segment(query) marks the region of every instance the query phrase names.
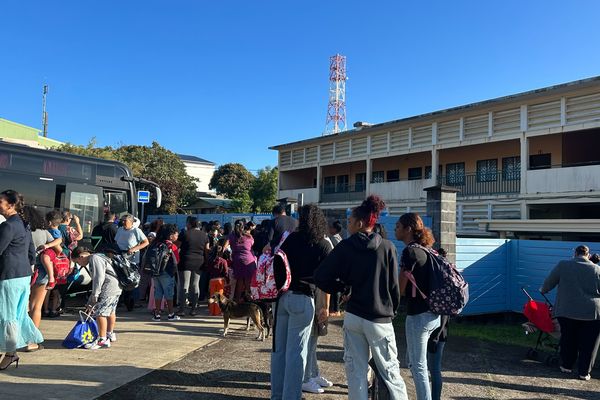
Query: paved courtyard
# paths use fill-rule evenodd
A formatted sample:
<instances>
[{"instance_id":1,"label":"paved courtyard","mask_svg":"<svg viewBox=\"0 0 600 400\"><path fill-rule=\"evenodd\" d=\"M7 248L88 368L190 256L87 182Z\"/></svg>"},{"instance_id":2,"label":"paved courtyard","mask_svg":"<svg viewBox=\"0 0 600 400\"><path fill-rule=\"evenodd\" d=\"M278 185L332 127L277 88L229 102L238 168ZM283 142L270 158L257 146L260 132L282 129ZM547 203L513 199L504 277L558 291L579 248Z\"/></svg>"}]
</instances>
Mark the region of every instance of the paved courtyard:
<instances>
[{"instance_id":1,"label":"paved courtyard","mask_svg":"<svg viewBox=\"0 0 600 400\"><path fill-rule=\"evenodd\" d=\"M45 351L21 355L23 361L18 369L12 368L0 374L0 399L41 399L82 400L98 398L102 400L133 399L146 400L207 399L267 399L269 395L269 373L270 341L256 342L254 332L246 332L241 321L235 322L229 336L221 341L222 318L203 316L171 323L151 323L145 311L137 310L132 313L122 312L118 324L118 342L109 350L88 351L62 349L61 341L73 324L74 316L53 320L43 320L42 329L47 339ZM539 363L525 360L525 348L451 336L444 359L445 380L444 399L600 399L600 370L593 370L594 379L588 382L569 379L552 368ZM307 394L305 399L345 399L347 395L342 357L341 320L337 318L331 325L330 334L321 340L318 352L319 363L324 375L337 384L322 395ZM410 372L403 365L402 374L408 386L410 398L415 398ZM405 353L403 333L399 332L398 337L401 358Z\"/></svg>"}]
</instances>

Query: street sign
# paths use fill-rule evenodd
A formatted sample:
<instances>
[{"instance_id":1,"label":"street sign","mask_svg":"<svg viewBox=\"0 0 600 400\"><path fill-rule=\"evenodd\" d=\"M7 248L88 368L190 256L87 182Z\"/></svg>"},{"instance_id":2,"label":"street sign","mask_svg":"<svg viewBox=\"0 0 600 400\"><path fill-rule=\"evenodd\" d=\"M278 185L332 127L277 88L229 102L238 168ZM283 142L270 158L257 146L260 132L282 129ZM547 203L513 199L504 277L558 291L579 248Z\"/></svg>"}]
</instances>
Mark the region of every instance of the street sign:
<instances>
[{"instance_id":1,"label":"street sign","mask_svg":"<svg viewBox=\"0 0 600 400\"><path fill-rule=\"evenodd\" d=\"M138 203L142 203L142 204L151 202L150 201L150 192L148 191L139 191L137 192L138 198Z\"/></svg>"}]
</instances>

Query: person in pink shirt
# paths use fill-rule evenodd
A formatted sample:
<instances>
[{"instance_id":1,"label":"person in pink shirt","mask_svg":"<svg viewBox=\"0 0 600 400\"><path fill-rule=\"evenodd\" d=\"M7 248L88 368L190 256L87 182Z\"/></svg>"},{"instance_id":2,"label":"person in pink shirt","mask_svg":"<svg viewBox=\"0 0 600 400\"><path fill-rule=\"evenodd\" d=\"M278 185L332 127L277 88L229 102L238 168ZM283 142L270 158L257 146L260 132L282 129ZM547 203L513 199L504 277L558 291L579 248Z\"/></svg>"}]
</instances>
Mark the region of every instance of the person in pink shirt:
<instances>
[{"instance_id":1,"label":"person in pink shirt","mask_svg":"<svg viewBox=\"0 0 600 400\"><path fill-rule=\"evenodd\" d=\"M256 258L252 250L254 240L250 233L246 228L243 220L236 220L233 232L229 235L228 239L232 257L233 281L231 284L231 291L234 301L238 302L243 299L243 293L250 290L250 283L256 269Z\"/></svg>"}]
</instances>

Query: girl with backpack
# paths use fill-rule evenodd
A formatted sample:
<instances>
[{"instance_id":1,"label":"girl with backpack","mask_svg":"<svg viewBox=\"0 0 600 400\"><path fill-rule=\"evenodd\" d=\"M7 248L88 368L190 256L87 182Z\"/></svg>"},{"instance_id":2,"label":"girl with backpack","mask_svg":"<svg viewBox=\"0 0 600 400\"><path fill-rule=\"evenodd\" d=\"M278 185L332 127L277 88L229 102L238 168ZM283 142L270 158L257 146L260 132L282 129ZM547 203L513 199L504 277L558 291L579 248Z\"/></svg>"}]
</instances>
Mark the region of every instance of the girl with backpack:
<instances>
[{"instance_id":1,"label":"girl with backpack","mask_svg":"<svg viewBox=\"0 0 600 400\"><path fill-rule=\"evenodd\" d=\"M391 399L398 400L408 400L406 386L400 374L395 335L392 319L395 315L400 303L400 293L397 263L397 250L393 243L381 237L374 229L380 213L386 206L378 196L369 196L360 206L353 209L348 221L349 238L341 241L321 264L315 274L315 282L318 287L329 294L343 291L346 285L351 287L351 291L344 315L344 355L346 374L348 385L348 399L353 400L363 400L368 398L368 386L367 377L369 357L370 352Z\"/></svg>"},{"instance_id":2,"label":"girl with backpack","mask_svg":"<svg viewBox=\"0 0 600 400\"><path fill-rule=\"evenodd\" d=\"M432 332L440 326L440 316L431 312L424 296L429 296L430 292L429 282L433 269L431 257L427 249L431 248L435 240L431 231L425 227L420 216L415 213L406 213L400 217L396 224L395 235L398 240L403 241L406 245L402 253L400 264L401 268L400 287L402 292L407 298L407 314L405 329L409 365L416 388L417 400L431 400L432 398L428 373L427 354L427 344ZM409 282L407 273L411 274L416 284Z\"/></svg>"},{"instance_id":3,"label":"girl with backpack","mask_svg":"<svg viewBox=\"0 0 600 400\"><path fill-rule=\"evenodd\" d=\"M179 261L179 251L177 247L174 243L178 238L179 233L178 228L175 224L164 224L160 229L156 239L153 243L152 247L147 250L146 259L155 256L161 256L161 260L154 260L152 264L158 266L158 270L153 273L154 300L155 308L152 320L156 322L161 322L161 317L160 312L163 296L167 304L168 314L167 320L172 321L180 320L180 317L175 314L174 310L175 278ZM165 253L159 249L166 246L169 251L168 256L163 261L162 256Z\"/></svg>"},{"instance_id":4,"label":"girl with backpack","mask_svg":"<svg viewBox=\"0 0 600 400\"><path fill-rule=\"evenodd\" d=\"M302 385L307 362L308 344L315 313L314 292L310 285L313 281L313 274L320 263L326 258L330 251L331 245L325 238L327 223L323 213L317 206L311 204L301 207L299 211L299 223L298 230L290 234L280 247L287 257L291 278L289 289L279 296L274 313L275 317L274 347L271 357L271 400L294 399L300 399L302 395ZM319 319L323 322L328 316L328 305L318 311ZM275 280L278 284L286 280L284 271L275 272Z\"/></svg>"}]
</instances>

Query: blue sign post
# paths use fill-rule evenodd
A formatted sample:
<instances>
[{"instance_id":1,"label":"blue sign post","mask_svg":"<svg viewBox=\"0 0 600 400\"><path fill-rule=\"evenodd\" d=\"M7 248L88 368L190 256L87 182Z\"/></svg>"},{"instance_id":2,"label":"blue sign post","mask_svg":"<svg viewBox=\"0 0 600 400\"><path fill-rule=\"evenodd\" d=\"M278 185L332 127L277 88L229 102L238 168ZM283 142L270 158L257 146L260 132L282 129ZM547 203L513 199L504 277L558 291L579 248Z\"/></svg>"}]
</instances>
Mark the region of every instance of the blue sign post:
<instances>
[{"instance_id":1,"label":"blue sign post","mask_svg":"<svg viewBox=\"0 0 600 400\"><path fill-rule=\"evenodd\" d=\"M149 203L150 199L150 192L148 191L138 191L137 194L137 199L138 203L141 203L141 216L140 221L142 225L144 222L144 207L146 203Z\"/></svg>"}]
</instances>

